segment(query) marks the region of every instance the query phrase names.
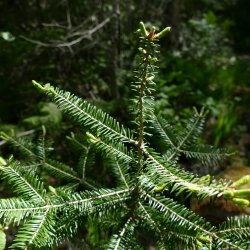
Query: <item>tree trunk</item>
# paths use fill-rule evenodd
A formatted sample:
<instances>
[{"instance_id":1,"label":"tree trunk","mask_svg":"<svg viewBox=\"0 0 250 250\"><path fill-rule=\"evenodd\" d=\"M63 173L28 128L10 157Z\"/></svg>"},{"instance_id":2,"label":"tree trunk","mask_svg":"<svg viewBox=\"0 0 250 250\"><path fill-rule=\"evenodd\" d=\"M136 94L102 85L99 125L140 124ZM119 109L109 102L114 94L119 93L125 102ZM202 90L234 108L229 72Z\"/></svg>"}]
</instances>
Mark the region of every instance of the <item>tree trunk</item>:
<instances>
[{"instance_id":1,"label":"tree trunk","mask_svg":"<svg viewBox=\"0 0 250 250\"><path fill-rule=\"evenodd\" d=\"M110 67L109 74L110 72L110 77L109 82L111 90L112 97L117 98L119 97L118 82L118 78L119 60L120 40L120 0L114 0L113 5L114 12L114 16L112 19L112 29L111 40Z\"/></svg>"}]
</instances>

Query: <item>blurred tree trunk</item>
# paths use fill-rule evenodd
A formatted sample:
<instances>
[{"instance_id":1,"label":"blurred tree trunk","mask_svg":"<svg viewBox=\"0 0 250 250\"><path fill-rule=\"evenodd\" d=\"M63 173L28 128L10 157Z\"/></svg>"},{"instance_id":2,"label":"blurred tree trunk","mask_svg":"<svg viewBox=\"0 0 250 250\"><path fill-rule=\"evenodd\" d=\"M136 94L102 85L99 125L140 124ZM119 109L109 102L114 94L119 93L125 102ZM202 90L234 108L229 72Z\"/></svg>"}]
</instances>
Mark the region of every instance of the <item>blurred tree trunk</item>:
<instances>
[{"instance_id":1,"label":"blurred tree trunk","mask_svg":"<svg viewBox=\"0 0 250 250\"><path fill-rule=\"evenodd\" d=\"M109 65L109 71L108 69L109 75L109 83L111 90L112 97L117 98L119 97L118 82L118 75L119 63L120 43L120 0L114 0L113 3L113 7L114 15L111 22L112 27L111 28L111 34L110 32L111 38L111 43Z\"/></svg>"},{"instance_id":2,"label":"blurred tree trunk","mask_svg":"<svg viewBox=\"0 0 250 250\"><path fill-rule=\"evenodd\" d=\"M177 44L178 30L181 20L181 0L172 0L166 5L166 9L164 12L165 14L163 18L163 23L167 24L165 25L171 27L171 31L169 34L168 39L165 39L167 48L172 47Z\"/></svg>"}]
</instances>

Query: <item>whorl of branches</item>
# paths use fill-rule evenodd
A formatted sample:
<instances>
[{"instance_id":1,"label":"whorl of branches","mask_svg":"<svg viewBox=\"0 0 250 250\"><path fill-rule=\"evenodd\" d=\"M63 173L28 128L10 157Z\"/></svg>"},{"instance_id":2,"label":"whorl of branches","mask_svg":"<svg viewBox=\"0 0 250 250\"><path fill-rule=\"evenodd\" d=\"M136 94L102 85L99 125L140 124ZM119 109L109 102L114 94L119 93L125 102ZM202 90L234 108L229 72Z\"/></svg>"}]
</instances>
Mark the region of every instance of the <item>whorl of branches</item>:
<instances>
[{"instance_id":1,"label":"whorl of branches","mask_svg":"<svg viewBox=\"0 0 250 250\"><path fill-rule=\"evenodd\" d=\"M52 158L51 146L46 139L46 131L43 127L39 140L35 141L19 136L13 137L1 132L1 139L8 142L23 155L18 161L12 157L6 160L1 158L0 167L2 179L10 186L15 196L0 200L0 218L3 226L13 225L19 227L11 249L29 249L50 248L74 236L79 228L84 227L91 218L102 228L109 228L109 240L103 245L99 243L98 248L113 249L143 249L143 236L150 235L157 249L250 249L250 216L230 218L219 227L215 227L183 205L183 197L195 197L202 200L207 197L228 199L239 206L249 206L250 189L238 189L249 180L249 176L234 183L216 180L209 176L199 177L182 169L177 163L181 155L191 158L195 158L208 165L216 163L228 155L226 150L218 149L205 145L199 145L197 140L203 128L205 112L203 109L185 121L183 127L175 127L163 118L154 116L154 107L155 75L157 71L158 40L171 31L168 27L157 33L153 27L148 31L142 22L137 33L139 37L138 62L133 84L133 95L130 109L136 129L132 130L124 126L114 118L91 104L72 94L47 84L32 83L58 105L59 109L75 122L79 124L86 133L84 140L78 140L74 134L67 138L81 149L82 154L78 166L69 166ZM86 169L92 166L97 152L102 154L104 164L108 165L115 182L114 188L107 187L86 176ZM163 155L151 147L148 134L157 138L163 147ZM63 185L54 187L44 181L44 173L61 181Z\"/></svg>"}]
</instances>

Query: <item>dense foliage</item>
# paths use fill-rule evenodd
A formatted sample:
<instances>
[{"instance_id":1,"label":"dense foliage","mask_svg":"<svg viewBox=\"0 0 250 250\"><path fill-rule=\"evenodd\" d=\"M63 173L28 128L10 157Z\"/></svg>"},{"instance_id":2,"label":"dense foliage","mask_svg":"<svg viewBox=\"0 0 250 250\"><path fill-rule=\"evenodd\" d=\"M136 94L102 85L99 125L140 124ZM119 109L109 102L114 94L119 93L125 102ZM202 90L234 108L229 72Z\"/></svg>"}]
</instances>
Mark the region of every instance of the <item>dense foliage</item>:
<instances>
[{"instance_id":1,"label":"dense foliage","mask_svg":"<svg viewBox=\"0 0 250 250\"><path fill-rule=\"evenodd\" d=\"M228 218L227 221L216 227L190 210L185 204L192 197L201 200L211 196L214 200L222 197L241 207L249 206L250 189L239 189L244 184L250 181L250 177L246 176L236 182L218 181L209 176L199 177L182 169L178 162L181 156L198 159L205 164L216 163L228 155L228 151L197 143L204 124L204 108L199 113L196 109L193 115L183 122L183 126L174 126L154 112L155 102L154 98L156 85L154 79L157 72L158 50L158 40L170 31L168 27L157 33L154 26L148 31L140 21L139 38L139 47L130 103L130 112L133 119L133 128L129 129L105 112L71 93L50 85L33 82L36 87L45 94L70 118L80 125L80 133L87 131L83 139L72 134L68 139L80 148L81 154L78 166L69 166L53 158L51 143L45 140L46 132L44 126L39 140L25 140L21 137L16 138L2 132L0 137L16 148L22 154L17 158L12 156L7 160L1 159L1 176L12 189L16 196L0 200L0 214L3 225L18 227L11 249L27 249L52 248L84 231L81 248L114 249L141 249L151 246L162 249L249 249L250 217L246 216ZM95 173L95 161L98 153L101 153L103 164L107 168L113 181L111 186L98 181L98 169ZM152 149L151 137L157 138L162 150ZM99 237L91 240L91 231L100 230ZM50 183L48 176L56 178L57 185ZM89 179L87 174L89 167L93 172Z\"/></svg>"},{"instance_id":2,"label":"dense foliage","mask_svg":"<svg viewBox=\"0 0 250 250\"><path fill-rule=\"evenodd\" d=\"M145 122L145 144L167 159L176 156L180 167L209 181L209 175L223 176L234 181L244 175L249 175L250 149L249 81L250 75L249 53L250 49L250 29L249 1L243 0L156 0L152 1L91 0L51 1L44 0L10 1L0 1L0 131L4 131L0 140L0 156L7 160L13 150L6 141L13 140L26 146L33 154L29 154L27 150L15 153L15 160L34 165L42 162L41 158L34 158L34 154L39 157L43 140L47 149L45 154L56 166L58 162L64 162L64 166L74 166L74 179L66 179L46 165L33 171L45 185L47 192L81 179L81 185L76 187L75 191L98 189L102 187L115 188L119 182L112 159L89 142L81 124L75 123L66 115L45 95L41 95L30 83L32 79L42 82L51 82L55 88L64 89L96 106L109 114L131 131L136 142L138 130L135 117L138 113L131 112L131 103L136 97L131 98L130 83L135 81L134 69L138 69L138 39L132 38L140 20L145 20L145 26L149 30L153 22L157 30L167 24L173 28L166 39L160 39L161 53L156 55L161 60L153 65L159 65L153 71L157 84L153 86L154 108L155 117L152 123ZM208 219L216 227L230 215L250 213L248 208L232 207L232 203L223 199L210 203L208 198L201 203L183 193L179 196L174 192L169 194L168 188L165 184L157 186L164 194ZM60 249L89 248L94 249L107 242L115 228L104 230L98 225L96 219L84 217L74 237L63 242ZM222 164L217 164L228 151L223 150L210 162L206 164L205 154L200 154L199 159L192 158L191 150L214 153L219 151L209 146L196 146L206 142L217 147L225 146L236 153ZM205 131L199 138L193 138L191 144L184 144L185 149L178 149L179 141L197 118ZM6 230L4 222L0 228L0 240L6 236L8 243L12 242L17 230L16 226L10 225ZM1 199L15 196L6 180L0 183ZM146 240L150 233L139 228L143 231L136 237L142 245L155 245L154 239ZM124 147L134 152L135 147L126 142ZM175 152L179 152L170 157L167 152ZM249 184L240 188L250 188ZM86 181L82 184L83 175ZM68 131L73 131L70 137Z\"/></svg>"},{"instance_id":3,"label":"dense foliage","mask_svg":"<svg viewBox=\"0 0 250 250\"><path fill-rule=\"evenodd\" d=\"M129 94L128 84L131 80L131 70L135 57L135 44L130 38L141 18L146 21L146 25L150 26L150 21L159 27L168 24L173 28L168 40L161 42L162 52L161 69L158 88L160 94L157 97L159 112L164 112L172 119L180 119L182 111L189 112L191 106L209 106L210 111L208 137L212 144L219 145L226 143L234 144L239 147L239 131L242 136L249 131L249 115L247 111L247 105L249 101L248 92L249 66L248 62L249 46L247 31L250 16L246 12L248 5L244 0L227 0L220 2L212 0L164 1L160 0L152 1L131 1L109 0L81 1L77 0L69 1L39 1L31 0L24 3L19 1L1 1L0 6L1 13L0 18L0 58L0 92L5 94L0 97L0 126L8 130L8 126L18 131L34 129L34 119L30 124L28 119L23 124L23 119L33 116L42 116L40 108L47 100L38 95L30 85L30 80L35 79L48 82L55 82L56 86L62 87L85 98L91 99L124 121L128 120L125 100L121 100L121 92L123 97ZM248 154L245 147L240 149L246 158ZM38 127L44 123L35 121L35 125Z\"/></svg>"}]
</instances>

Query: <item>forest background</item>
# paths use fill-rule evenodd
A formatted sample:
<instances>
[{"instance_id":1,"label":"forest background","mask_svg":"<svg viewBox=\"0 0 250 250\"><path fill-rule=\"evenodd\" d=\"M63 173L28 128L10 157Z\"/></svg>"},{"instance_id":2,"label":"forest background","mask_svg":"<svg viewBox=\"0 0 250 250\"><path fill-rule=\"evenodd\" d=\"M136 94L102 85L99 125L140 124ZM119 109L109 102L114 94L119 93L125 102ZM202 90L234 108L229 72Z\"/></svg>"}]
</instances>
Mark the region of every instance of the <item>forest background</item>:
<instances>
[{"instance_id":1,"label":"forest background","mask_svg":"<svg viewBox=\"0 0 250 250\"><path fill-rule=\"evenodd\" d=\"M68 151L64 138L68 131L76 129L61 114L59 110L35 89L31 83L32 79L43 82L49 82L91 101L125 123L129 120L127 100L129 96L137 45L134 33L138 26L139 21L143 20L148 26L155 25L157 29L167 26L173 27L169 36L161 41L160 74L156 80L158 89L156 97L157 103L156 111L165 115L178 123L191 112L193 105L199 109L204 106L209 110L204 139L212 145L230 148L238 153L221 166L212 166L205 168L191 162L183 162L184 167L199 174L219 174L230 169L233 174L242 175L249 172L250 158L250 121L249 100L250 88L249 84L250 74L250 2L246 0L161 0L147 1L95 0L49 1L45 0L11 1L0 1L0 129L10 133L14 131L19 135L34 134L45 123L49 134L55 139L58 150L64 153L57 156L70 164L74 163L72 152ZM0 153L4 154L8 151L3 142L0 142ZM103 169L102 177L108 179ZM239 176L230 176L236 180Z\"/></svg>"}]
</instances>

